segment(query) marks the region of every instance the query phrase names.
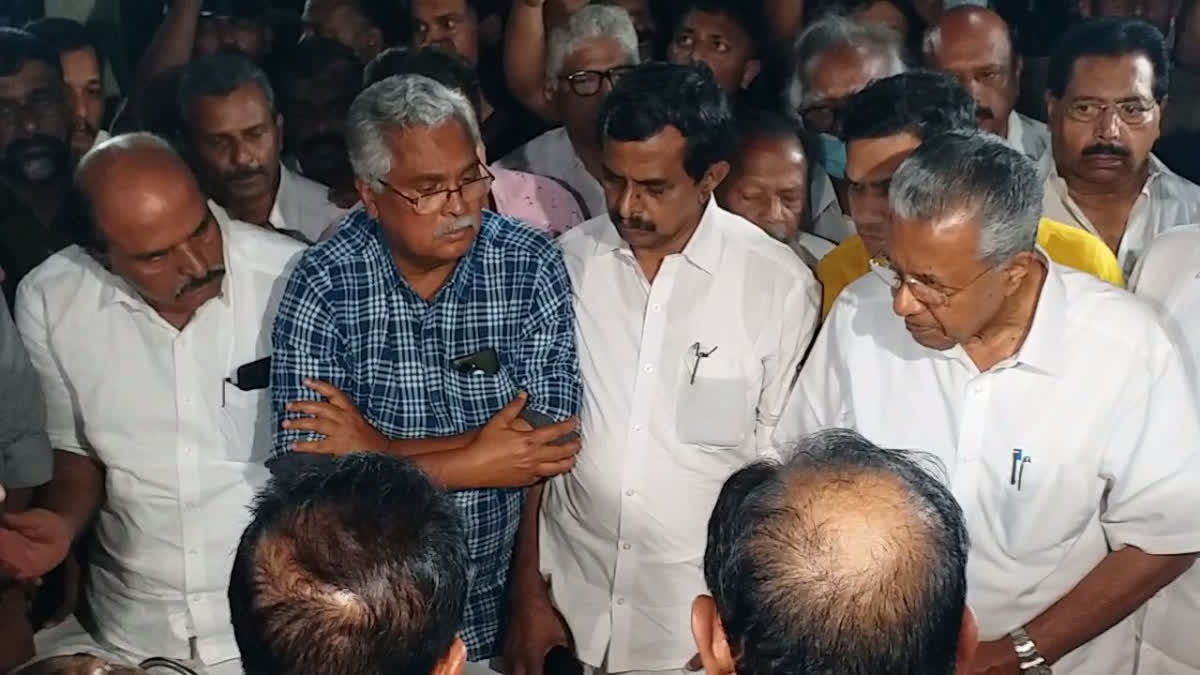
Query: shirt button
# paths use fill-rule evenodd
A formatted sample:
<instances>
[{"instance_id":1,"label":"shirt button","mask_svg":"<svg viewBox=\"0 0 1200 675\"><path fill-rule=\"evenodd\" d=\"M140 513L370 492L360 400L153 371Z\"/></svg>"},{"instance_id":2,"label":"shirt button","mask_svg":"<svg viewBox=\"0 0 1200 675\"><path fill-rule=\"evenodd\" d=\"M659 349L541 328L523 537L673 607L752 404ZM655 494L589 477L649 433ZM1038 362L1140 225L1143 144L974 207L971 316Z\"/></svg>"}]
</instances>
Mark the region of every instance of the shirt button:
<instances>
[{"instance_id":1,"label":"shirt button","mask_svg":"<svg viewBox=\"0 0 1200 675\"><path fill-rule=\"evenodd\" d=\"M647 373L651 373L655 370L653 364L648 363L643 366L643 371Z\"/></svg>"},{"instance_id":2,"label":"shirt button","mask_svg":"<svg viewBox=\"0 0 1200 675\"><path fill-rule=\"evenodd\" d=\"M190 548L192 549L188 549L188 555L192 556L196 556L199 555L199 551L195 548Z\"/></svg>"},{"instance_id":3,"label":"shirt button","mask_svg":"<svg viewBox=\"0 0 1200 675\"><path fill-rule=\"evenodd\" d=\"M629 551L632 547L630 543L626 542L622 545L623 550Z\"/></svg>"},{"instance_id":4,"label":"shirt button","mask_svg":"<svg viewBox=\"0 0 1200 675\"><path fill-rule=\"evenodd\" d=\"M631 497L635 495L636 491L633 489L628 489L625 491L625 495Z\"/></svg>"},{"instance_id":5,"label":"shirt button","mask_svg":"<svg viewBox=\"0 0 1200 675\"><path fill-rule=\"evenodd\" d=\"M635 425L632 429L636 432L641 432L642 430L642 426L640 425Z\"/></svg>"},{"instance_id":6,"label":"shirt button","mask_svg":"<svg viewBox=\"0 0 1200 675\"><path fill-rule=\"evenodd\" d=\"M625 598L623 597L618 597L616 600L617 605L624 605L625 603Z\"/></svg>"},{"instance_id":7,"label":"shirt button","mask_svg":"<svg viewBox=\"0 0 1200 675\"><path fill-rule=\"evenodd\" d=\"M651 311L656 313L661 311L662 308L660 304L654 303L656 304L651 305Z\"/></svg>"}]
</instances>

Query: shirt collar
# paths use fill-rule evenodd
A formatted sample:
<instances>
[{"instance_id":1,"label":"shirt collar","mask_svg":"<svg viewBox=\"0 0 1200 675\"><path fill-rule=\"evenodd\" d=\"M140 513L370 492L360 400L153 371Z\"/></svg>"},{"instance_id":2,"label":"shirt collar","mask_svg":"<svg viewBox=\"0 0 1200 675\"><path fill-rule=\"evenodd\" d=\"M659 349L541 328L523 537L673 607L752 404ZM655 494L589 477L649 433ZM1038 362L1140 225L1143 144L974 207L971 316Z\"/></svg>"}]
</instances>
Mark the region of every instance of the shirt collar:
<instances>
[{"instance_id":1,"label":"shirt collar","mask_svg":"<svg viewBox=\"0 0 1200 675\"><path fill-rule=\"evenodd\" d=\"M280 230L292 230L284 215L282 206L289 197L291 193L291 187L292 181L291 172L286 166L280 163L280 177L279 184L268 220L269 224L274 228Z\"/></svg>"},{"instance_id":2,"label":"shirt collar","mask_svg":"<svg viewBox=\"0 0 1200 675\"><path fill-rule=\"evenodd\" d=\"M714 198L710 196L698 225L681 254L687 261L708 274L715 275L720 261L723 243L719 218L734 217L718 205ZM610 226L601 230L596 241L595 255L601 255L616 252L632 255L628 243L620 237L615 226L609 217Z\"/></svg>"},{"instance_id":3,"label":"shirt collar","mask_svg":"<svg viewBox=\"0 0 1200 675\"><path fill-rule=\"evenodd\" d=\"M1041 247L1036 250L1046 269L1046 274L1030 326L1024 341L1011 361L1051 375L1055 375L1064 359L1062 354L1066 344L1065 335L1068 311L1065 286L1060 271Z\"/></svg>"},{"instance_id":4,"label":"shirt collar","mask_svg":"<svg viewBox=\"0 0 1200 675\"><path fill-rule=\"evenodd\" d=\"M94 261L97 273L104 281L99 297L101 308L116 304L122 304L137 310L158 314L128 281L107 269L98 261ZM221 232L223 257L226 272L221 281L221 292L210 303L216 301L226 307L232 307L233 285L231 281L234 268L240 265L232 259L236 257L232 239L238 235L232 231L229 218L223 208L210 200L208 206ZM255 227L247 224L246 227Z\"/></svg>"},{"instance_id":5,"label":"shirt collar","mask_svg":"<svg viewBox=\"0 0 1200 675\"><path fill-rule=\"evenodd\" d=\"M1017 112L1013 109L1008 116L1008 129L1007 142L1010 147L1023 153L1025 152L1023 144L1024 138L1024 130L1022 121Z\"/></svg>"}]
</instances>

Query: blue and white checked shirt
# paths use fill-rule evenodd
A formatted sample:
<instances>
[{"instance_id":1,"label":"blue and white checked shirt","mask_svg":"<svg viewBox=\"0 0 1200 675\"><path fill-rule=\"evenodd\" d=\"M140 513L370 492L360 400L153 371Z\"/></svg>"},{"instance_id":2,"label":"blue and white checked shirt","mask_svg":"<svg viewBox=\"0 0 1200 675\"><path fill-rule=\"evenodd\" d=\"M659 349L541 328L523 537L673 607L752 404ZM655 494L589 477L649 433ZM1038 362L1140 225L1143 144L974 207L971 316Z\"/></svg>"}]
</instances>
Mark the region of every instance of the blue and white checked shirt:
<instances>
[{"instance_id":1,"label":"blue and white checked shirt","mask_svg":"<svg viewBox=\"0 0 1200 675\"><path fill-rule=\"evenodd\" d=\"M517 221L485 210L476 240L441 291L428 303L411 290L395 267L377 222L360 209L348 215L333 238L306 251L288 282L274 326L271 383L276 434L273 457L290 451L296 441L320 438L314 434L280 429L288 402L320 397L302 385L304 377L327 381L349 395L370 424L392 439L414 439L450 436L481 427L521 390L529 392L528 407L559 421L577 414L582 400L575 341L570 283L560 252L549 237ZM463 490L454 494L465 521L472 571L461 635L473 661L494 655L504 607L504 594L524 493L521 489ZM496 376L466 374L453 369L451 360L489 348L496 350L502 367Z\"/></svg>"}]
</instances>

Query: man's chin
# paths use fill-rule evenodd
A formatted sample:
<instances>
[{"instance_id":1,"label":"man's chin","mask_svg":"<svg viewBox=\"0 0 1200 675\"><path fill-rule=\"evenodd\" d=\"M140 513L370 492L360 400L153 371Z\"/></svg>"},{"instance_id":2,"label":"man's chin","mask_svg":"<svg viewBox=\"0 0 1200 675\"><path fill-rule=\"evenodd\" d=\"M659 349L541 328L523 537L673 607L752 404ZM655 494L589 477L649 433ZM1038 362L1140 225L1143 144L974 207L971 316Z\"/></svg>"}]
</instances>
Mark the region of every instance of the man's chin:
<instances>
[{"instance_id":1,"label":"man's chin","mask_svg":"<svg viewBox=\"0 0 1200 675\"><path fill-rule=\"evenodd\" d=\"M906 328L915 341L922 346L937 351L944 351L952 348L955 343L951 338L939 330L934 328L928 327L914 326L906 324Z\"/></svg>"}]
</instances>

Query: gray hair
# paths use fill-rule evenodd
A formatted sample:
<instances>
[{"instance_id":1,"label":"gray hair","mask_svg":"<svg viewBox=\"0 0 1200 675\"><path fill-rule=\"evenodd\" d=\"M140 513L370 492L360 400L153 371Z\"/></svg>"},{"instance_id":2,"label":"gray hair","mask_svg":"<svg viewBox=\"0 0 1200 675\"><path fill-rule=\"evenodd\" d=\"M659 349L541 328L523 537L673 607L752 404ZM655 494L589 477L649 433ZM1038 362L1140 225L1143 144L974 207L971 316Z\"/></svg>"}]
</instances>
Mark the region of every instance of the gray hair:
<instances>
[{"instance_id":1,"label":"gray hair","mask_svg":"<svg viewBox=\"0 0 1200 675\"><path fill-rule=\"evenodd\" d=\"M551 31L547 39L545 76L549 87L555 88L566 59L586 42L598 38L607 37L616 41L626 58L626 65L637 65L639 61L639 41L632 19L623 8L609 5L591 4L583 7L570 16L565 23Z\"/></svg>"},{"instance_id":2,"label":"gray hair","mask_svg":"<svg viewBox=\"0 0 1200 675\"><path fill-rule=\"evenodd\" d=\"M895 172L889 188L890 208L897 219L933 223L952 217L971 216L979 227L979 259L989 265L1003 264L1019 252L1034 251L1043 204L1043 185L1034 162L1022 153L1011 148L1001 138L979 131L950 131L927 139Z\"/></svg>"},{"instance_id":3,"label":"gray hair","mask_svg":"<svg viewBox=\"0 0 1200 675\"><path fill-rule=\"evenodd\" d=\"M460 123L475 145L481 143L481 135L472 104L465 96L426 76L411 74L390 76L368 87L353 101L348 112L346 126L346 138L351 165L357 177L367 182L377 191L382 191L384 178L392 169L392 152L387 141L387 132L415 128L433 128L452 120Z\"/></svg>"},{"instance_id":4,"label":"gray hair","mask_svg":"<svg viewBox=\"0 0 1200 675\"><path fill-rule=\"evenodd\" d=\"M865 49L870 55L884 61L884 70L875 76L879 79L899 74L907 70L902 36L890 28L862 22L839 15L831 15L817 21L804 30L794 43L793 52L794 69L788 84L788 98L793 107L798 108L813 101L810 80L814 61L839 45Z\"/></svg>"},{"instance_id":5,"label":"gray hair","mask_svg":"<svg viewBox=\"0 0 1200 675\"><path fill-rule=\"evenodd\" d=\"M194 122L191 108L195 98L203 96L226 96L248 83L260 87L273 115L276 111L276 98L269 79L266 74L247 57L237 52L220 52L210 56L193 60L184 67L178 86L176 103L180 116L189 127Z\"/></svg>"}]
</instances>

